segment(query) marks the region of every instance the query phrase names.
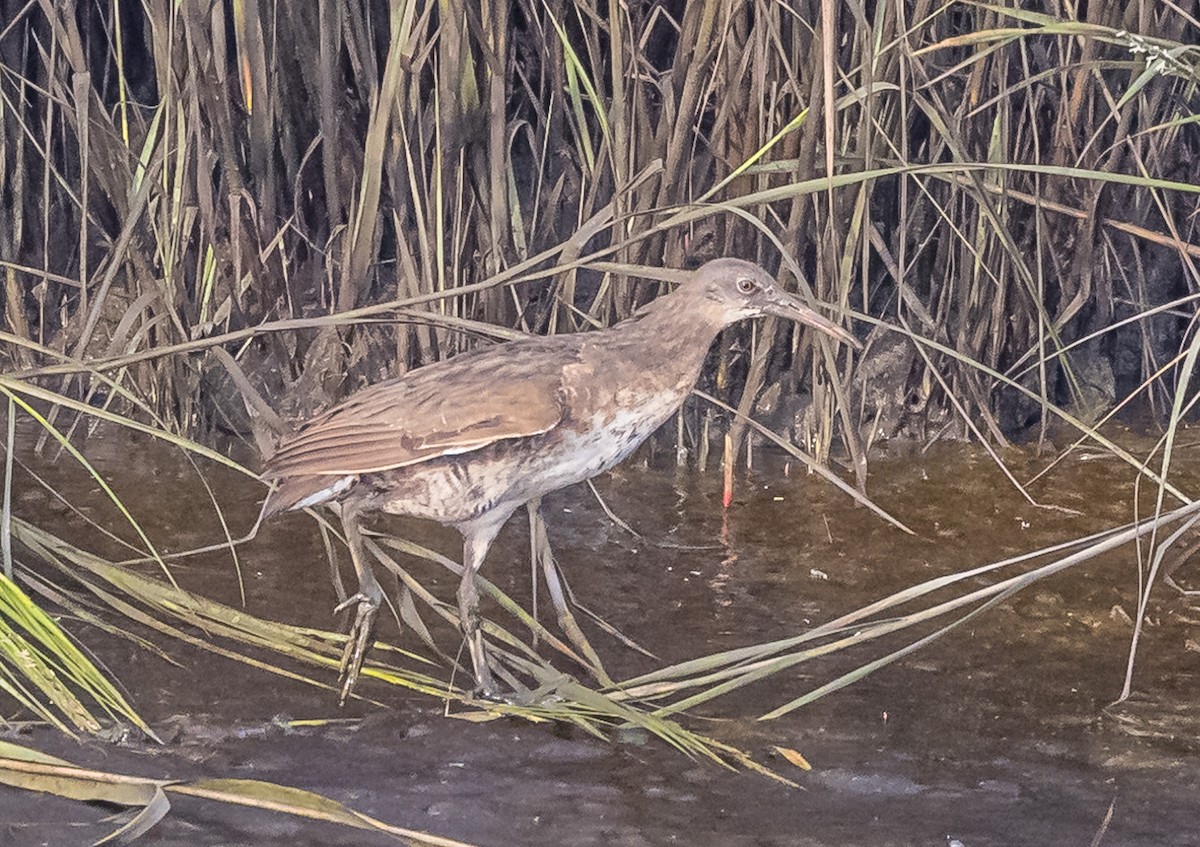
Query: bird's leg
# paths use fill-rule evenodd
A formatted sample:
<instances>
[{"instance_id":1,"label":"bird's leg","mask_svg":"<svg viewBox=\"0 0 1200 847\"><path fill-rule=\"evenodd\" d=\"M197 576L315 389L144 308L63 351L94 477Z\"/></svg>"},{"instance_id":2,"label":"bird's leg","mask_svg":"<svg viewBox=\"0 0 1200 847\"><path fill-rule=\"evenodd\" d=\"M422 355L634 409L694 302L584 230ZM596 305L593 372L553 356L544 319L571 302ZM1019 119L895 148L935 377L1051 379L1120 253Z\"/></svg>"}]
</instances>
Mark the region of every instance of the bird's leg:
<instances>
[{"instance_id":1,"label":"bird's leg","mask_svg":"<svg viewBox=\"0 0 1200 847\"><path fill-rule=\"evenodd\" d=\"M487 662L480 623L475 575L483 563L487 551L499 528L501 521L494 526L477 529L473 532L464 532L463 570L457 596L459 605L460 623L471 656L476 682L476 692L485 698L494 699L498 696L497 686Z\"/></svg>"},{"instance_id":2,"label":"bird's leg","mask_svg":"<svg viewBox=\"0 0 1200 847\"><path fill-rule=\"evenodd\" d=\"M335 611L340 611L356 605L357 609L342 658L339 675L340 686L339 705L343 705L357 682L366 653L370 645L376 615L382 600L383 593L370 565L362 538L358 510L343 504L341 513L342 522L351 556L359 583L359 592L340 603Z\"/></svg>"},{"instance_id":3,"label":"bird's leg","mask_svg":"<svg viewBox=\"0 0 1200 847\"><path fill-rule=\"evenodd\" d=\"M614 683L603 667L599 657L583 632L568 605L563 587L547 534L545 522L540 510L541 498L536 498L527 504L530 524L531 542L535 560L540 563L550 596L555 609L559 625L568 638L582 654L584 662L591 665L591 671L601 685L610 686Z\"/></svg>"}]
</instances>

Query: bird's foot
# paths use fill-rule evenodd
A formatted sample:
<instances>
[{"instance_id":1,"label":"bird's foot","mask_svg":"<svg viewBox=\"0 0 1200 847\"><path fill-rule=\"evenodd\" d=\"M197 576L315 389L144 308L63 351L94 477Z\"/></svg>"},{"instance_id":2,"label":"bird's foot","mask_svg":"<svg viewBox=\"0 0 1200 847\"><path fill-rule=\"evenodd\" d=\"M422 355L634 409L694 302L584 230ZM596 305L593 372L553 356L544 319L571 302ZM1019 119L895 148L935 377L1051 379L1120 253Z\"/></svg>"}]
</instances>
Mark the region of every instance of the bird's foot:
<instances>
[{"instance_id":1,"label":"bird's foot","mask_svg":"<svg viewBox=\"0 0 1200 847\"><path fill-rule=\"evenodd\" d=\"M498 703L502 704L511 702L508 695L503 694L495 685L487 686L477 684L471 691L469 697L474 700Z\"/></svg>"},{"instance_id":2,"label":"bird's foot","mask_svg":"<svg viewBox=\"0 0 1200 847\"><path fill-rule=\"evenodd\" d=\"M506 702L506 701L489 668L483 663L479 663L475 668L476 685L471 692L471 698L496 702Z\"/></svg>"},{"instance_id":3,"label":"bird's foot","mask_svg":"<svg viewBox=\"0 0 1200 847\"><path fill-rule=\"evenodd\" d=\"M483 703L492 703L526 708L556 704L563 702L563 697L557 693L557 687L552 684L532 690L519 686L514 690L504 690L494 685L489 688L478 684L470 693L470 699Z\"/></svg>"},{"instance_id":4,"label":"bird's foot","mask_svg":"<svg viewBox=\"0 0 1200 847\"><path fill-rule=\"evenodd\" d=\"M376 615L379 605L378 601L363 594L359 594L340 605L337 611L344 610L352 601L357 603L357 612L342 656L339 675L340 688L339 706L343 705L350 695L358 679L366 653L370 645Z\"/></svg>"}]
</instances>

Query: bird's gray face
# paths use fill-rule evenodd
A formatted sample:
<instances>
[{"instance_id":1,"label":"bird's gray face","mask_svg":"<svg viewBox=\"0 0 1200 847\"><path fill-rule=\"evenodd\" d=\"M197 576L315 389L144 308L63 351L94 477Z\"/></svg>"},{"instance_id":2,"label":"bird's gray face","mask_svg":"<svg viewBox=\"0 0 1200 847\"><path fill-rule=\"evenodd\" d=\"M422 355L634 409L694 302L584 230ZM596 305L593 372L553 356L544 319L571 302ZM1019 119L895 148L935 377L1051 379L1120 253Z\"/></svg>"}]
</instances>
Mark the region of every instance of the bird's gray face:
<instances>
[{"instance_id":1,"label":"bird's gray face","mask_svg":"<svg viewBox=\"0 0 1200 847\"><path fill-rule=\"evenodd\" d=\"M860 346L856 339L844 328L821 315L781 288L766 271L752 263L734 259L721 259L708 263L698 272L710 276L711 284L709 295L722 306L727 323L769 315L802 323L856 347Z\"/></svg>"}]
</instances>

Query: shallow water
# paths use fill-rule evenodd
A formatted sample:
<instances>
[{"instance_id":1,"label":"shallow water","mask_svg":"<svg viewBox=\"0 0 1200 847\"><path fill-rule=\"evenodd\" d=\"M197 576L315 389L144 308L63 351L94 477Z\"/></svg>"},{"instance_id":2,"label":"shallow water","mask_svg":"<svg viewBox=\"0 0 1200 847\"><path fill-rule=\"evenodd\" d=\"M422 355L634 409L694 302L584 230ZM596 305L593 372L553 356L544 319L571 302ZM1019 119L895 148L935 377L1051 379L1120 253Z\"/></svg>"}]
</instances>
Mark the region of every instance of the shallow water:
<instances>
[{"instance_id":1,"label":"shallow water","mask_svg":"<svg viewBox=\"0 0 1200 847\"><path fill-rule=\"evenodd\" d=\"M316 790L389 822L483 845L933 845L1092 844L1165 845L1200 844L1197 683L1200 604L1163 590L1151 605L1131 701L1106 710L1120 692L1138 576L1132 548L1045 580L891 667L775 722L753 718L827 681L866 653L797 668L707 706L692 726L747 749L802 784L799 790L686 759L637 735L607 744L573 730L506 720L477 724L444 718L438 703L370 683L364 692L390 703L389 710L356 703L339 712L333 694L171 644L182 669L120 641L73 626L136 696L136 703L167 744L75 744L39 729L16 738L85 766L155 777L246 776ZM666 662L790 635L919 581L1124 523L1133 517L1132 471L1112 459L1085 455L1069 459L1030 491L1041 502L1080 511L1080 515L1029 505L980 449L942 445L931 452L875 461L870 482L871 497L917 533L907 537L822 482L768 457L741 480L731 509L720 508L720 477L631 462L597 482L608 505L643 535L635 538L610 522L584 486L547 498L546 514L556 554L578 598ZM207 497L188 465L152 445L122 436L91 444L98 465L164 548L183 549L220 537ZM309 518L293 514L274 520L242 554L249 612L307 625L328 627L334 598L318 534ZM356 845L394 842L335 827L179 798L171 815L139 843L149 845ZM0 787L0 844L86 845L112 829L104 810ZM526 522L514 518L494 547L484 572L517 599L529 598ZM176 566L181 585L235 603L238 585L227 555ZM93 531L27 486L17 495L18 511L80 542L102 544ZM251 522L263 489L252 481L217 473L218 496L238 530ZM623 677L655 666L584 623L611 671ZM392 521L382 525L453 556L455 534L427 524ZM346 717L346 723L309 730L283 729L274 717ZM773 743L800 750L816 768L804 774L769 754ZM61 465L47 475L82 498L94 484ZM1043 463L1027 452L1004 456L1018 479L1028 479ZM95 516L106 520L109 509L93 494L87 499ZM441 575L433 589L450 597L454 579ZM1193 565L1178 576L1200 583Z\"/></svg>"}]
</instances>

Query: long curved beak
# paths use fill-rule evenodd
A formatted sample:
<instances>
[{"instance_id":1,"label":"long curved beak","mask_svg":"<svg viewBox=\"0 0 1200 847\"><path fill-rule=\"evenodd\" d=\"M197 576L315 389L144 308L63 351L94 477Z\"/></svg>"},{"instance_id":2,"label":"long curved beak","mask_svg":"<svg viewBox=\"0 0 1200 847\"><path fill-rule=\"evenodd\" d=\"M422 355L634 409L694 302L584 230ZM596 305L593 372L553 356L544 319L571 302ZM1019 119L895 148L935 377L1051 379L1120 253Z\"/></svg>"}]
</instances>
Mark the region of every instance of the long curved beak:
<instances>
[{"instance_id":1,"label":"long curved beak","mask_svg":"<svg viewBox=\"0 0 1200 847\"><path fill-rule=\"evenodd\" d=\"M862 350L862 344L846 329L821 315L801 302L800 300L785 292L778 291L764 310L773 316L798 322L823 332L838 340L848 344L858 350Z\"/></svg>"}]
</instances>

